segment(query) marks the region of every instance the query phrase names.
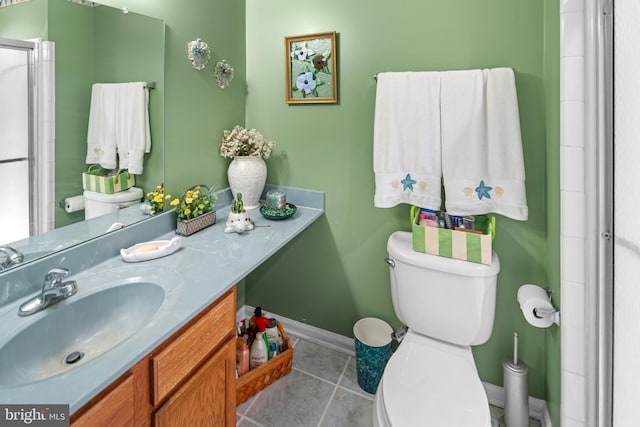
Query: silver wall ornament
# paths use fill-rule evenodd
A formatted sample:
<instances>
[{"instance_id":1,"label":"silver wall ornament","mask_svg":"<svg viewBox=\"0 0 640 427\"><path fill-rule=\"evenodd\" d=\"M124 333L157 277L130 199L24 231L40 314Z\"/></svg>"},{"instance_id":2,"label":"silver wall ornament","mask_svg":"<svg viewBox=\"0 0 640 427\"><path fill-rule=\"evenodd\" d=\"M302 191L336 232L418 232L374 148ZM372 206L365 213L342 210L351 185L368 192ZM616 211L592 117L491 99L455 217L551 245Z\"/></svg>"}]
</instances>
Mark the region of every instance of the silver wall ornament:
<instances>
[{"instance_id":1,"label":"silver wall ornament","mask_svg":"<svg viewBox=\"0 0 640 427\"><path fill-rule=\"evenodd\" d=\"M199 39L197 39L188 43L187 49L188 57L192 64L195 69L200 70L204 69L209 60L211 56L211 51L207 44Z\"/></svg>"},{"instance_id":2,"label":"silver wall ornament","mask_svg":"<svg viewBox=\"0 0 640 427\"><path fill-rule=\"evenodd\" d=\"M218 86L222 89L226 88L231 82L233 78L234 74L234 70L224 59L216 64L214 71L215 76Z\"/></svg>"}]
</instances>

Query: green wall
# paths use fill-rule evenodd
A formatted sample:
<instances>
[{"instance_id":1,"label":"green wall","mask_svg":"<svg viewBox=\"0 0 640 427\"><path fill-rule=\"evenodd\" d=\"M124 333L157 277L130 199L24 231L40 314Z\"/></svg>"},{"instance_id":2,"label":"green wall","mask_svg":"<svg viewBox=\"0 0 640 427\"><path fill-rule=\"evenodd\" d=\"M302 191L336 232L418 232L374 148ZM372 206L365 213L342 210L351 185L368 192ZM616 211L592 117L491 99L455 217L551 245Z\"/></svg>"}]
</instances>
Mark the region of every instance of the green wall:
<instances>
[{"instance_id":1,"label":"green wall","mask_svg":"<svg viewBox=\"0 0 640 427\"><path fill-rule=\"evenodd\" d=\"M37 38L46 36L47 32L47 6L48 0L31 0L31 1L3 8L0 12L0 37L4 38L19 39L23 40Z\"/></svg>"},{"instance_id":2,"label":"green wall","mask_svg":"<svg viewBox=\"0 0 640 427\"><path fill-rule=\"evenodd\" d=\"M517 290L522 283L557 284L558 261L557 222L560 207L556 200L559 114L553 104L559 99L557 59L558 31L546 23L559 27L557 1L493 0L478 2L474 0L408 0L392 3L329 0L307 12L298 10L299 2L247 0L247 125L256 128L278 143L273 158L268 160L268 182L325 191L326 215L247 279L245 301L288 317L352 337L352 325L361 317L375 315L399 327L391 302L387 267L382 260L386 255L386 240L394 230L409 230L407 205L391 209L373 208L374 182L372 152L375 89L374 73L385 71L466 69L509 66L515 69L520 111L527 184L529 220L523 223L498 216L495 246L502 266L499 274L495 327L489 343L473 349L482 380L502 386L501 359L512 352L513 332L519 332L521 356L529 366L529 394L541 398L559 394L559 376L548 378L549 359L559 359L559 348L545 331L526 324L516 300ZM283 37L336 30L338 34L339 103L332 105L289 105L285 103Z\"/></svg>"},{"instance_id":3,"label":"green wall","mask_svg":"<svg viewBox=\"0 0 640 427\"><path fill-rule=\"evenodd\" d=\"M55 148L56 170L55 200L61 200L66 197L82 194L81 173L86 170L86 143L91 87L94 81L94 62L93 47L95 36L93 29L93 9L63 1L48 1L49 7L48 25L49 29L46 39L55 42L56 59L55 72L56 92L55 97L56 119L56 135ZM56 228L84 219L84 210L70 214L57 207L55 212Z\"/></svg>"}]
</instances>

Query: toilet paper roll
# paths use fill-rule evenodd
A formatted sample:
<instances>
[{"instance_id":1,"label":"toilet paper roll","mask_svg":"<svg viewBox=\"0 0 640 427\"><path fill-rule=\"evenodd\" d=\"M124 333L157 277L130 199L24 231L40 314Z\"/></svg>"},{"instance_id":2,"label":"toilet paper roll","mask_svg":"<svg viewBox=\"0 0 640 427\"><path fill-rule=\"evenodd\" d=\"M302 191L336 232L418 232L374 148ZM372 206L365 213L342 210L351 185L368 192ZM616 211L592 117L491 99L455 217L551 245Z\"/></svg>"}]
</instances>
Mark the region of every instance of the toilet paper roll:
<instances>
[{"instance_id":1,"label":"toilet paper roll","mask_svg":"<svg viewBox=\"0 0 640 427\"><path fill-rule=\"evenodd\" d=\"M549 299L545 290L537 285L526 284L519 287L517 298L524 316L528 323L535 327L542 328L547 328L554 324L555 318L555 309Z\"/></svg>"},{"instance_id":2,"label":"toilet paper roll","mask_svg":"<svg viewBox=\"0 0 640 427\"><path fill-rule=\"evenodd\" d=\"M75 197L70 197L65 199L65 211L68 213L76 212L77 211L84 210L85 206L84 197L82 196L73 196Z\"/></svg>"}]
</instances>

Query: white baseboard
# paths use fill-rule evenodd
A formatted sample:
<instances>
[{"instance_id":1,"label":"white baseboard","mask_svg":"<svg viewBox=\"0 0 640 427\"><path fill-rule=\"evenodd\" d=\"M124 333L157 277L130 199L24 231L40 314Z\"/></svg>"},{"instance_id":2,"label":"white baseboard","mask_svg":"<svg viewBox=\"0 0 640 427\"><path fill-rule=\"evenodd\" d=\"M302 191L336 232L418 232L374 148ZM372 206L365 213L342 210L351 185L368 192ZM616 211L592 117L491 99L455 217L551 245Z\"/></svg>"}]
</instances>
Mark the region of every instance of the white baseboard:
<instances>
[{"instance_id":1,"label":"white baseboard","mask_svg":"<svg viewBox=\"0 0 640 427\"><path fill-rule=\"evenodd\" d=\"M546 402L544 400L529 396L528 400L529 410L529 416L541 421L541 427L552 427L550 416ZM505 400L505 395L504 388L487 382L482 382L488 398L489 404L500 408L504 408Z\"/></svg>"},{"instance_id":2,"label":"white baseboard","mask_svg":"<svg viewBox=\"0 0 640 427\"><path fill-rule=\"evenodd\" d=\"M316 343L354 357L355 353L353 338L346 337L335 333L272 313L270 313L271 316L277 318L287 332L304 340ZM530 417L540 420L542 427L552 427L552 425L546 401L530 396L528 401ZM504 408L505 397L504 388L490 383L483 382L489 404L500 408ZM239 321L245 318L249 318L253 315L255 308L251 306L245 305L237 310L236 319Z\"/></svg>"}]
</instances>

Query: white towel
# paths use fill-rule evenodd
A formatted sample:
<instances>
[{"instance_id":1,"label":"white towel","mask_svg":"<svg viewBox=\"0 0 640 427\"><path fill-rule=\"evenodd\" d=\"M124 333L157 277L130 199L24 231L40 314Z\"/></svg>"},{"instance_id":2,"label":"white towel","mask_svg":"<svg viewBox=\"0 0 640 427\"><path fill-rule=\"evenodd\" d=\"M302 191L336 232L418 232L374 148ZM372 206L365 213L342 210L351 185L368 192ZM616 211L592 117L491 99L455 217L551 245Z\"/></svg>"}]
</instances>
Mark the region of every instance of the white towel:
<instances>
[{"instance_id":1,"label":"white towel","mask_svg":"<svg viewBox=\"0 0 640 427\"><path fill-rule=\"evenodd\" d=\"M134 174L142 174L144 154L150 152L151 145L148 110L148 90L144 82L118 84L119 96L118 109L116 113L117 120L116 133L116 138L119 157L119 168L125 169Z\"/></svg>"},{"instance_id":2,"label":"white towel","mask_svg":"<svg viewBox=\"0 0 640 427\"><path fill-rule=\"evenodd\" d=\"M105 84L94 84L92 88L92 95L87 140L87 151L86 164L99 163L103 168L113 169L117 168L128 169L131 174L142 174L144 154L150 152L151 144L148 110L148 90L144 82L133 83Z\"/></svg>"},{"instance_id":3,"label":"white towel","mask_svg":"<svg viewBox=\"0 0 640 427\"><path fill-rule=\"evenodd\" d=\"M116 118L115 115L115 108L117 101L117 94L115 90L103 84L93 84L92 89L87 138L87 148L86 163L89 164L99 163L102 167L109 169L113 169L117 167L115 127Z\"/></svg>"},{"instance_id":4,"label":"white towel","mask_svg":"<svg viewBox=\"0 0 640 427\"><path fill-rule=\"evenodd\" d=\"M423 72L401 72L399 73L379 73L377 79L374 132L374 150L373 154L375 179L375 192L374 203L375 207L388 208L403 203L439 210L441 206L440 118L439 113L440 81L439 73Z\"/></svg>"},{"instance_id":5,"label":"white towel","mask_svg":"<svg viewBox=\"0 0 640 427\"><path fill-rule=\"evenodd\" d=\"M514 73L511 68L441 72L442 169L446 198L446 211L454 215L473 215L493 212L518 220L527 220L528 216L525 187L525 175Z\"/></svg>"}]
</instances>

